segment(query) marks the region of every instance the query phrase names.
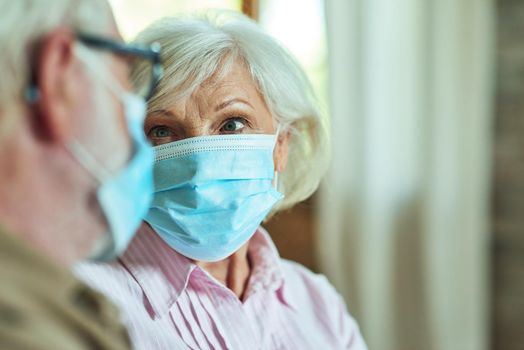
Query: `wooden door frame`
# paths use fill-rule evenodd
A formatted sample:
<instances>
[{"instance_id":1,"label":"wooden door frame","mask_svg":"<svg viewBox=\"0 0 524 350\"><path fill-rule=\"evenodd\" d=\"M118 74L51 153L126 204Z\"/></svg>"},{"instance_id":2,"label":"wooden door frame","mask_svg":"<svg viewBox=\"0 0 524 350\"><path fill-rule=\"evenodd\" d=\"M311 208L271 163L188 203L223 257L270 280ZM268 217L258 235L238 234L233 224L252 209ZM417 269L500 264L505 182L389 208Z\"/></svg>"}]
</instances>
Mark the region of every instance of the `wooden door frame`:
<instances>
[{"instance_id":1,"label":"wooden door frame","mask_svg":"<svg viewBox=\"0 0 524 350\"><path fill-rule=\"evenodd\" d=\"M259 16L260 3L259 0L242 0L242 11L243 13L258 22Z\"/></svg>"}]
</instances>

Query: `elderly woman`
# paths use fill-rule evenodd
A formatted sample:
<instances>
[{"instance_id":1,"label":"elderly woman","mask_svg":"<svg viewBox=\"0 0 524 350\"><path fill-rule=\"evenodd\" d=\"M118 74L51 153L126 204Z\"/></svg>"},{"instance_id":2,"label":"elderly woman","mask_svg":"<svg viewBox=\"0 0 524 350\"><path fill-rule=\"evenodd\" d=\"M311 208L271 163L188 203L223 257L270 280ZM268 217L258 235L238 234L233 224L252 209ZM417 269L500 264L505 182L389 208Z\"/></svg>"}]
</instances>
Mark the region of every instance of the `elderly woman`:
<instances>
[{"instance_id":1,"label":"elderly woman","mask_svg":"<svg viewBox=\"0 0 524 350\"><path fill-rule=\"evenodd\" d=\"M230 13L215 13L211 15L165 19L153 24L139 35L137 41L143 43L160 42L164 51L164 77L151 101L144 131L156 150L154 201L143 225L125 253L115 264L85 264L77 269L79 276L116 302L121 308L135 347L141 349L366 349L357 325L347 312L343 300L323 276L314 274L298 264L281 259L269 235L260 225L268 217L305 199L315 190L326 168L328 136L326 124L318 112L310 85L304 73L292 56L248 18ZM137 84L150 73L137 65L134 74Z\"/></svg>"}]
</instances>

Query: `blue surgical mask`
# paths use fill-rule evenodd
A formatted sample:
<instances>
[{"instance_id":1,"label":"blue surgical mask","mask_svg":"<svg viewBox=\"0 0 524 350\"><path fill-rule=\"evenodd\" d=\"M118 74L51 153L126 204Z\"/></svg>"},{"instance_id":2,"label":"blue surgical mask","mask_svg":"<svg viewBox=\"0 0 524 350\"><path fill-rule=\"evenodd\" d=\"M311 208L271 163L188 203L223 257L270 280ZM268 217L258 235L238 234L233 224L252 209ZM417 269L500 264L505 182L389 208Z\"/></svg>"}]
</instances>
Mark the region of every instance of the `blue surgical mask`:
<instances>
[{"instance_id":1,"label":"blue surgical mask","mask_svg":"<svg viewBox=\"0 0 524 350\"><path fill-rule=\"evenodd\" d=\"M153 172L154 154L143 133L143 123L146 111L146 105L142 98L131 94L124 94L123 101L129 134L134 148L132 157L122 170L112 175L78 142L72 143L69 148L74 157L99 181L100 185L97 191L98 202L106 219L109 229L108 240L90 259L104 261L113 259L125 250L147 212L151 201L154 188L153 179Z\"/></svg>"},{"instance_id":2,"label":"blue surgical mask","mask_svg":"<svg viewBox=\"0 0 524 350\"><path fill-rule=\"evenodd\" d=\"M145 219L165 242L181 254L192 259L202 261L218 261L231 255L249 240L272 208L284 196L273 187L274 170L273 153L276 139L276 135L221 135L196 137L155 147L156 159L154 169L155 191L153 202Z\"/></svg>"}]
</instances>

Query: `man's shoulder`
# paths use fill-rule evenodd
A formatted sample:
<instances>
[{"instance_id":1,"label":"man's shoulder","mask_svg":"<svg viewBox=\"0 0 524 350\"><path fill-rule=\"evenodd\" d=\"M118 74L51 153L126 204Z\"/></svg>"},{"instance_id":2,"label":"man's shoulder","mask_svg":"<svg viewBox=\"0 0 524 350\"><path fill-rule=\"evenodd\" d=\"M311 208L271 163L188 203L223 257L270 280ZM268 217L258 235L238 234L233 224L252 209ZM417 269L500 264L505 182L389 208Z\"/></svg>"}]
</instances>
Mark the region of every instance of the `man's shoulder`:
<instances>
[{"instance_id":1,"label":"man's shoulder","mask_svg":"<svg viewBox=\"0 0 524 350\"><path fill-rule=\"evenodd\" d=\"M64 344L71 345L66 333L61 324L67 320L59 315L60 309L37 291L39 287L26 281L30 277L25 277L14 270L7 269L3 265L4 261L0 260L0 278L2 282L0 289L0 349L44 349L63 348ZM15 266L11 260L9 266Z\"/></svg>"},{"instance_id":2,"label":"man's shoulder","mask_svg":"<svg viewBox=\"0 0 524 350\"><path fill-rule=\"evenodd\" d=\"M4 241L9 242L0 249L0 349L88 349L92 348L107 349L129 349L129 342L126 331L120 323L116 310L107 300L78 280L68 270L63 269L28 249L22 244L18 245L11 236Z\"/></svg>"}]
</instances>

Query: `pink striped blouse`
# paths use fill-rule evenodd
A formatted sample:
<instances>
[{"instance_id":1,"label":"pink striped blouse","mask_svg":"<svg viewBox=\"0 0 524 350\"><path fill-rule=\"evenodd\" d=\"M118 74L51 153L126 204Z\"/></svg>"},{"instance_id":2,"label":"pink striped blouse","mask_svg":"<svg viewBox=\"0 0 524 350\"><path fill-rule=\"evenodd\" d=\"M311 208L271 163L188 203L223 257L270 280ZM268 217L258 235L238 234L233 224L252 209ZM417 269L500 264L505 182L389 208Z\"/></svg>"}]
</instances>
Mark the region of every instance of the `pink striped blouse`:
<instances>
[{"instance_id":1,"label":"pink striped blouse","mask_svg":"<svg viewBox=\"0 0 524 350\"><path fill-rule=\"evenodd\" d=\"M110 264L83 263L75 268L77 275L86 282L109 297L122 311L122 318L128 329L135 348L147 350L162 349L316 349L341 349L364 350L366 346L356 323L346 310L345 304L324 276L314 274L300 265L280 258L268 234L261 227L250 241L248 249L252 270L243 303L235 294L189 260L172 249L148 226L143 225L126 252L117 262Z\"/></svg>"}]
</instances>

